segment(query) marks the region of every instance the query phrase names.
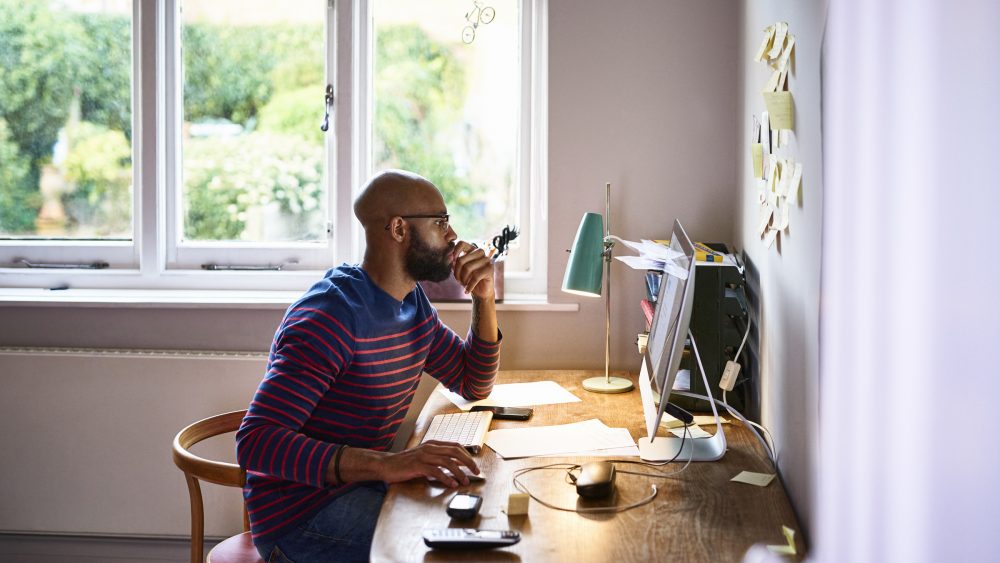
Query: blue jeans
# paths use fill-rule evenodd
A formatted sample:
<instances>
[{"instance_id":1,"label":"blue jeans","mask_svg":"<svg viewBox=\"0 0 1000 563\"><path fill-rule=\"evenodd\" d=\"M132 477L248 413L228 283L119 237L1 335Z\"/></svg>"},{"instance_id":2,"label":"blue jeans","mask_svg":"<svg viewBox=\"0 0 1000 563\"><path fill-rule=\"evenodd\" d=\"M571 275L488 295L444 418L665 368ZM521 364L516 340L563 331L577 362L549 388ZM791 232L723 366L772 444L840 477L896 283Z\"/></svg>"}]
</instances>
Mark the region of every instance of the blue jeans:
<instances>
[{"instance_id":1,"label":"blue jeans","mask_svg":"<svg viewBox=\"0 0 1000 563\"><path fill-rule=\"evenodd\" d=\"M386 492L386 485L381 482L367 482L335 499L328 505L275 542L256 544L257 549L263 559L269 563L301 563L338 561L368 561L375 528Z\"/></svg>"}]
</instances>

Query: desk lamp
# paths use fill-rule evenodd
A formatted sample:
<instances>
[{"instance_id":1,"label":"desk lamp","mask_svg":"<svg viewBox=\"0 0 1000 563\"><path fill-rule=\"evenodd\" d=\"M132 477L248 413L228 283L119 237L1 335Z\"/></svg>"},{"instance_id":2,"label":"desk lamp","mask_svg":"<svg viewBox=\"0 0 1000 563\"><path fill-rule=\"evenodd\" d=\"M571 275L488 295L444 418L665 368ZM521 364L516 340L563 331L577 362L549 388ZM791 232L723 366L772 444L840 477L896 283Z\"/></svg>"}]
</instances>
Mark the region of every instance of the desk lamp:
<instances>
[{"instance_id":1,"label":"desk lamp","mask_svg":"<svg viewBox=\"0 0 1000 563\"><path fill-rule=\"evenodd\" d=\"M569 257L562 286L564 292L591 297L602 297L602 261L606 309L605 376L585 379L583 385L585 390L601 393L618 393L630 391L634 386L629 379L610 376L611 312L611 298L610 287L612 252L614 241L610 233L610 199L611 183L606 183L606 205L604 221L600 214L591 212L585 213L580 223Z\"/></svg>"}]
</instances>

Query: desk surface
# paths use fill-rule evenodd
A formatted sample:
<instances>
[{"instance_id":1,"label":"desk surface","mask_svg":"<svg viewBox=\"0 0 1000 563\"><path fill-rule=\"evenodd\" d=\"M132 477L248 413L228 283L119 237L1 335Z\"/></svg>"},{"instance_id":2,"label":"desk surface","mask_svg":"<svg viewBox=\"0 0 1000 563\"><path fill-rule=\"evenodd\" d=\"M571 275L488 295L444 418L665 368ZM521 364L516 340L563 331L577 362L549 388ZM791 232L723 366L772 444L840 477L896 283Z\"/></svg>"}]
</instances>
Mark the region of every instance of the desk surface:
<instances>
[{"instance_id":1,"label":"desk surface","mask_svg":"<svg viewBox=\"0 0 1000 563\"><path fill-rule=\"evenodd\" d=\"M676 477L654 479L618 474L615 498L588 503L625 505L648 496L652 483L660 490L654 502L620 513L582 514L553 510L531 500L528 516L508 516L500 509L505 506L513 470L559 462L580 463L598 458L571 457L504 460L486 446L476 459L487 481L458 489L483 496L479 517L471 521L453 521L445 512L445 504L455 491L429 485L421 479L390 486L376 529L372 552L372 561L627 561L739 561L753 543L785 544L781 524L795 528L798 554L804 553L800 529L784 489L777 479L764 488L729 481L742 470L770 472L770 465L753 435L741 424L725 424L728 453L718 462L693 462ZM586 392L580 383L597 372L534 370L500 372L498 383L555 380L582 400L577 403L535 406L530 422L495 420L492 429L550 425L598 418L609 426L628 428L634 440L646 435L638 389L623 394L607 395ZM523 539L516 545L503 549L453 552L429 550L422 542L423 528L467 527L519 530ZM564 471L543 470L529 473L521 479L535 495L559 506L572 507L579 501L573 486L564 481ZM418 443L434 414L459 410L438 392L433 392L421 412L408 446ZM618 469L645 470L637 465L618 465ZM684 464L673 464L659 469L670 471Z\"/></svg>"}]
</instances>

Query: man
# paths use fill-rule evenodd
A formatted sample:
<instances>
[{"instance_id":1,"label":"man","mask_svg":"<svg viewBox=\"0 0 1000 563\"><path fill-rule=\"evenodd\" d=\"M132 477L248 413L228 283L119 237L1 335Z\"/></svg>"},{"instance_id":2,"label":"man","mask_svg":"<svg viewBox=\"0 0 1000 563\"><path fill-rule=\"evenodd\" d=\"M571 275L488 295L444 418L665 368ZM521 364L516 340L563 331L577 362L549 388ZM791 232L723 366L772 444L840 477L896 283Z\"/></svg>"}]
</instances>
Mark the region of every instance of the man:
<instances>
[{"instance_id":1,"label":"man","mask_svg":"<svg viewBox=\"0 0 1000 563\"><path fill-rule=\"evenodd\" d=\"M367 246L361 267L344 265L333 269L288 309L271 346L268 368L236 436L239 464L249 472L244 491L255 545L265 560L293 562L366 560L387 484L418 478L435 478L450 487L469 484L462 465L478 474L474 459L458 445L432 441L399 453L388 452L424 370L467 400L484 398L491 392L497 370L500 338L495 312L493 266L489 256L472 244L456 240L442 196L430 181L409 172L390 171L374 176L354 203L354 211L365 232ZM441 281L453 273L473 299L472 327L465 341L442 323L417 282Z\"/></svg>"}]
</instances>

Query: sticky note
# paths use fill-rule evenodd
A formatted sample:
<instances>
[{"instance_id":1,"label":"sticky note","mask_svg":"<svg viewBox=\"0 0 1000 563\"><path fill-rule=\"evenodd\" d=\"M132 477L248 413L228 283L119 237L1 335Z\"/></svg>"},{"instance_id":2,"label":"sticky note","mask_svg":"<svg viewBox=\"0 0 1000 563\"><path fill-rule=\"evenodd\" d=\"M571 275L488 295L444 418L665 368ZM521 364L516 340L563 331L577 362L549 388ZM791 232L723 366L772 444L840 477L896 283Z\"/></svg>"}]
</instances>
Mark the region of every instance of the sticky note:
<instances>
[{"instance_id":1,"label":"sticky note","mask_svg":"<svg viewBox=\"0 0 1000 563\"><path fill-rule=\"evenodd\" d=\"M787 198L782 198L779 210L776 228L779 230L787 230L789 223L789 202Z\"/></svg>"},{"instance_id":2,"label":"sticky note","mask_svg":"<svg viewBox=\"0 0 1000 563\"><path fill-rule=\"evenodd\" d=\"M764 87L763 92L773 92L779 89L778 87L780 82L781 74L779 71L775 70L771 75Z\"/></svg>"},{"instance_id":3,"label":"sticky note","mask_svg":"<svg viewBox=\"0 0 1000 563\"><path fill-rule=\"evenodd\" d=\"M762 210L759 220L758 229L759 233L762 237L765 233L771 220L773 212L770 207L765 206L761 208Z\"/></svg>"},{"instance_id":4,"label":"sticky note","mask_svg":"<svg viewBox=\"0 0 1000 563\"><path fill-rule=\"evenodd\" d=\"M775 24L775 34L770 49L767 53L767 57L770 59L775 59L780 55L785 43L788 28L788 24L785 22L779 22Z\"/></svg>"},{"instance_id":5,"label":"sticky note","mask_svg":"<svg viewBox=\"0 0 1000 563\"><path fill-rule=\"evenodd\" d=\"M788 33L785 45L777 61L778 70L787 71L795 44L795 36Z\"/></svg>"},{"instance_id":6,"label":"sticky note","mask_svg":"<svg viewBox=\"0 0 1000 563\"><path fill-rule=\"evenodd\" d=\"M763 147L761 143L753 143L751 146L751 155L754 179L755 178L759 179L763 177Z\"/></svg>"},{"instance_id":7,"label":"sticky note","mask_svg":"<svg viewBox=\"0 0 1000 563\"><path fill-rule=\"evenodd\" d=\"M802 163L796 163L793 169L792 177L786 189L786 197L797 198L798 191L802 176Z\"/></svg>"},{"instance_id":8,"label":"sticky note","mask_svg":"<svg viewBox=\"0 0 1000 563\"><path fill-rule=\"evenodd\" d=\"M767 548L771 551L775 553L791 555L796 555L797 553L794 540L795 531L793 529L783 525L782 530L785 536L787 544L785 545L767 545Z\"/></svg>"},{"instance_id":9,"label":"sticky note","mask_svg":"<svg viewBox=\"0 0 1000 563\"><path fill-rule=\"evenodd\" d=\"M687 434L686 438L707 438L713 435L696 425L687 426ZM680 438L685 437L685 428L682 426L677 428L673 428L669 430L672 434Z\"/></svg>"},{"instance_id":10,"label":"sticky note","mask_svg":"<svg viewBox=\"0 0 1000 563\"><path fill-rule=\"evenodd\" d=\"M525 493L511 493L508 498L508 502L505 511L509 516L524 515L528 514L528 511L530 499L529 495Z\"/></svg>"},{"instance_id":11,"label":"sticky note","mask_svg":"<svg viewBox=\"0 0 1000 563\"><path fill-rule=\"evenodd\" d=\"M778 92L764 92L763 97L768 110L771 128L776 130L787 129L794 129L794 104L791 92L785 91Z\"/></svg>"},{"instance_id":12,"label":"sticky note","mask_svg":"<svg viewBox=\"0 0 1000 563\"><path fill-rule=\"evenodd\" d=\"M775 229L770 229L764 237L765 248L770 248L774 243L778 235L779 231Z\"/></svg>"},{"instance_id":13,"label":"sticky note","mask_svg":"<svg viewBox=\"0 0 1000 563\"><path fill-rule=\"evenodd\" d=\"M765 487L770 484L776 475L768 473L760 473L747 471L743 471L731 479L731 481L739 482L757 486L760 487Z\"/></svg>"},{"instance_id":14,"label":"sticky note","mask_svg":"<svg viewBox=\"0 0 1000 563\"><path fill-rule=\"evenodd\" d=\"M775 32L775 26L771 25L764 30L765 34L764 38L760 46L758 51L754 57L754 60L760 62L765 61L764 56L771 48Z\"/></svg>"}]
</instances>

